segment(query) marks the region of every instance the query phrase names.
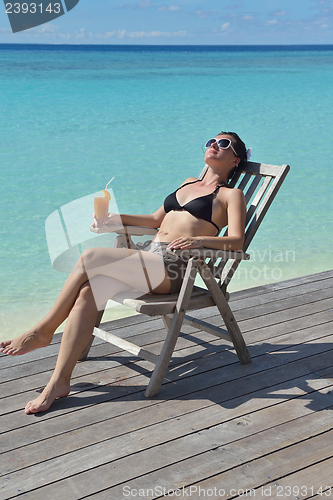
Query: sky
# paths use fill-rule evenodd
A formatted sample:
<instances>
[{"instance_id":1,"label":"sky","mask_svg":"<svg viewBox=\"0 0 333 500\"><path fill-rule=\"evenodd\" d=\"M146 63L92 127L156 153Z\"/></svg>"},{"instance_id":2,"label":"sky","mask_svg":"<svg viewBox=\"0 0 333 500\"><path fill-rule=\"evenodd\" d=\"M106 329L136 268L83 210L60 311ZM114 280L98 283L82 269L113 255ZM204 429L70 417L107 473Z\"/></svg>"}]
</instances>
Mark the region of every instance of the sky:
<instances>
[{"instance_id":1,"label":"sky","mask_svg":"<svg viewBox=\"0 0 333 500\"><path fill-rule=\"evenodd\" d=\"M333 0L152 0L80 0L76 7L62 16L46 24L17 33L12 33L5 6L9 2L0 0L0 43L87 44L207 45L253 45L328 44L333 44Z\"/></svg>"}]
</instances>

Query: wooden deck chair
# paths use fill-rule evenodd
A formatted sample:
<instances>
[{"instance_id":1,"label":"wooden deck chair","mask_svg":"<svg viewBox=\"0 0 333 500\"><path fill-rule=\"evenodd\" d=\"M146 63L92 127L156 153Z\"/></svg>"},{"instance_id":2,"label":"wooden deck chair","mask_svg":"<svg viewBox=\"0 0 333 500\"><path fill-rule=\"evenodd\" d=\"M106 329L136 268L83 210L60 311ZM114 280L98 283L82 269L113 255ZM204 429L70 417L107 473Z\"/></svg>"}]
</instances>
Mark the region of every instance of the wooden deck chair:
<instances>
[{"instance_id":1,"label":"wooden deck chair","mask_svg":"<svg viewBox=\"0 0 333 500\"><path fill-rule=\"evenodd\" d=\"M247 206L245 237L243 251L224 251L205 248L186 251L189 259L181 290L178 295L157 295L147 294L139 298L119 297L123 304L149 316L161 316L168 332L159 356L98 328L104 311L99 313L93 335L155 364L148 386L145 392L145 397L152 397L158 393L164 378L183 323L193 326L232 343L242 364L250 363L251 359L240 329L228 303L227 287L241 261L250 257L246 252L256 232L287 174L290 169L289 165L277 166L248 162L243 170L233 180L231 186L243 189ZM222 317L226 330L187 315L188 311L201 309L216 305ZM116 246L127 247L135 247L130 235L151 234L156 230L127 226L118 231ZM207 289L195 285L195 276L198 271ZM80 360L86 359L93 340L93 337L82 353ZM96 232L110 231L100 228ZM206 166L200 177L205 176Z\"/></svg>"}]
</instances>

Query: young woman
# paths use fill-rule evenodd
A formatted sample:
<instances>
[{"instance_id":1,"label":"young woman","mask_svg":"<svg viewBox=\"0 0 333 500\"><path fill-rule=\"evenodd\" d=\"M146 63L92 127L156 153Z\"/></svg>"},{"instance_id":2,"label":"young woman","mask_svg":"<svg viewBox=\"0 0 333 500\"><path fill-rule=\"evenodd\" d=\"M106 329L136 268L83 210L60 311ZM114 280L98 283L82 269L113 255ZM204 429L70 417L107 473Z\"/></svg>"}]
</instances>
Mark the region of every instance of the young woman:
<instances>
[{"instance_id":1,"label":"young woman","mask_svg":"<svg viewBox=\"0 0 333 500\"><path fill-rule=\"evenodd\" d=\"M47 410L56 398L67 396L70 391L70 378L75 365L92 334L98 311L110 299L119 293L134 290L145 293L165 294L179 292L187 262L172 254L172 250L202 247L227 250L241 250L243 245L246 209L243 192L237 189L230 189L227 184L236 168L246 162L247 154L245 146L237 134L230 132L222 132L206 143L205 162L209 167L203 179L189 178L173 193L166 198L164 204L155 213L148 215L123 215L109 214L105 221L95 220L94 225L107 224L120 224L134 226L146 226L159 229L154 239L139 251L116 248L94 248L84 251L64 285L55 303L48 314L30 330L18 338L0 343L0 352L9 355L20 355L50 344L53 334L60 324L67 318L56 366L49 382L41 394L34 400L29 402L25 408L26 414L35 413ZM220 230L228 224L228 236L218 237Z\"/></svg>"}]
</instances>

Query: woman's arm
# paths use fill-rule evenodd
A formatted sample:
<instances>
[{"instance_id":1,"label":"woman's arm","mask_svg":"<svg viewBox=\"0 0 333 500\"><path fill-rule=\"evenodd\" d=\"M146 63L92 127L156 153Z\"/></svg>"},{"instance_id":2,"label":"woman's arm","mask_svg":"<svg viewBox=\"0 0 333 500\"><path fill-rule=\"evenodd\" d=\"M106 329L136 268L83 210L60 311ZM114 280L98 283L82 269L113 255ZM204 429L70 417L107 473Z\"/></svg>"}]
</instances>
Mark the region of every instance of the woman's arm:
<instances>
[{"instance_id":1,"label":"woman's arm","mask_svg":"<svg viewBox=\"0 0 333 500\"><path fill-rule=\"evenodd\" d=\"M242 250L245 237L245 229L246 207L245 198L243 192L238 189L228 190L225 201L227 206L228 228L228 236L217 237L211 236L201 236L182 238L178 238L170 243L169 248L174 249L180 249L204 247L209 248L225 250Z\"/></svg>"},{"instance_id":2,"label":"woman's arm","mask_svg":"<svg viewBox=\"0 0 333 500\"><path fill-rule=\"evenodd\" d=\"M149 227L157 229L159 228L166 214L162 205L157 211L152 214L142 215L115 214L111 213L110 212L104 222L105 225L121 224L128 226L140 226ZM96 225L97 220L94 215ZM101 223L101 221L98 222Z\"/></svg>"},{"instance_id":3,"label":"woman's arm","mask_svg":"<svg viewBox=\"0 0 333 500\"><path fill-rule=\"evenodd\" d=\"M104 221L98 220L93 213L94 220L93 227L97 227L100 225L115 225L120 224L128 226L138 226L149 227L157 229L159 228L166 214L162 205L157 211L152 214L144 215L137 215L119 214L109 213L107 217ZM185 180L181 185L191 182L198 180L194 177L190 177Z\"/></svg>"}]
</instances>

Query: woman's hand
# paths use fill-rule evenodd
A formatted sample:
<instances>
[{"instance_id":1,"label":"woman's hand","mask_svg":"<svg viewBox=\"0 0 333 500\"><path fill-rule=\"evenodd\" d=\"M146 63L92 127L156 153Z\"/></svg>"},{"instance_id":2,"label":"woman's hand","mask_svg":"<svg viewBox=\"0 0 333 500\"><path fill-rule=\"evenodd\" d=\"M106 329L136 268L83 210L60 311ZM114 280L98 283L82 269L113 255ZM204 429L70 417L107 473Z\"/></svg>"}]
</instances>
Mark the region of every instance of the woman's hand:
<instances>
[{"instance_id":1,"label":"woman's hand","mask_svg":"<svg viewBox=\"0 0 333 500\"><path fill-rule=\"evenodd\" d=\"M92 227L99 227L107 225L113 225L122 224L120 215L119 214L109 213L108 214L104 221L101 219L97 218L95 213L93 213L94 222L92 223Z\"/></svg>"},{"instance_id":2,"label":"woman's hand","mask_svg":"<svg viewBox=\"0 0 333 500\"><path fill-rule=\"evenodd\" d=\"M184 250L182 249L198 248L202 247L203 239L200 237L180 237L176 239L169 243L168 248L171 249L179 249Z\"/></svg>"}]
</instances>

